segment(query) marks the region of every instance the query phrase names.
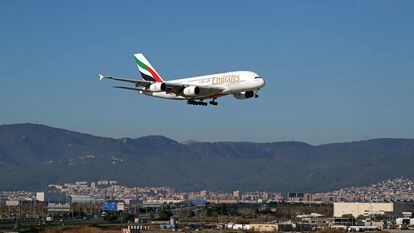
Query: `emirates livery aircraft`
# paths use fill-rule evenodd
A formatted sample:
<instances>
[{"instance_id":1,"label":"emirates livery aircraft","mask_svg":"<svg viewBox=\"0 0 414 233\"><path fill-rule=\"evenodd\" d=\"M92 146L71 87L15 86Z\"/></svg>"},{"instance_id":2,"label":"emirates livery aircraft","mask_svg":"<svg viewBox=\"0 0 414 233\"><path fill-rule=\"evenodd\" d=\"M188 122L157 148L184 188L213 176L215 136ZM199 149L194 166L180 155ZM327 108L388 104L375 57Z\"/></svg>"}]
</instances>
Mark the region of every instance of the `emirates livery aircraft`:
<instances>
[{"instance_id":1,"label":"emirates livery aircraft","mask_svg":"<svg viewBox=\"0 0 414 233\"><path fill-rule=\"evenodd\" d=\"M135 84L131 87L127 86L112 86L118 88L136 91L141 94L161 98L179 100L186 100L188 104L205 106L208 104L203 101L211 98L210 105L218 105L216 98L228 95L232 95L237 99L243 99L258 98L258 92L265 84L264 80L256 73L248 71L237 71L201 76L179 79L168 81L164 81L157 72L146 59L142 53L134 54L137 65L142 76L143 80L128 79L110 76L106 76L99 74L100 80L105 79L110 79Z\"/></svg>"}]
</instances>

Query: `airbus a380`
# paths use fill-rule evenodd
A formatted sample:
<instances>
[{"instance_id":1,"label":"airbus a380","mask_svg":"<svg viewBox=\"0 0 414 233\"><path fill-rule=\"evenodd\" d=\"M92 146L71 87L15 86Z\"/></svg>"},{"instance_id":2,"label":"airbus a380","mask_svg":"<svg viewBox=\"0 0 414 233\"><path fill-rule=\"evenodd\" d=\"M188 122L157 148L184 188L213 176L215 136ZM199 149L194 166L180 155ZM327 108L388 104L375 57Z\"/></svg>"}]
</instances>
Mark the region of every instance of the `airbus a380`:
<instances>
[{"instance_id":1,"label":"airbus a380","mask_svg":"<svg viewBox=\"0 0 414 233\"><path fill-rule=\"evenodd\" d=\"M135 61L142 76L143 80L128 79L124 78L110 76L106 76L99 74L100 80L105 79L110 79L118 81L131 83L135 86L114 86L112 87L136 91L141 94L161 98L179 100L186 100L188 104L205 106L208 104L204 100L210 99L210 105L217 105L217 98L228 95L232 95L237 99L243 99L258 98L258 91L265 85L265 81L256 73L249 71L236 71L186 78L168 81L164 81L144 56L142 53L134 54Z\"/></svg>"}]
</instances>

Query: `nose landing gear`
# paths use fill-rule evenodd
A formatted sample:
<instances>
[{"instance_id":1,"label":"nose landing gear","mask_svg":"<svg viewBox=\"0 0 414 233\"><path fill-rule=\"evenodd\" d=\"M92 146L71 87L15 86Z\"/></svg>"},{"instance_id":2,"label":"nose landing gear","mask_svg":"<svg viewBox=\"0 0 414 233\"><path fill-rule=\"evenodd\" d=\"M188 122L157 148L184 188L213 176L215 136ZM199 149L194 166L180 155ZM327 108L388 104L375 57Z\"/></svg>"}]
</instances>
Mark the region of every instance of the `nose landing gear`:
<instances>
[{"instance_id":1,"label":"nose landing gear","mask_svg":"<svg viewBox=\"0 0 414 233\"><path fill-rule=\"evenodd\" d=\"M258 93L259 90L255 90L257 91L254 91L254 98L259 98L259 93L258 95L259 91Z\"/></svg>"}]
</instances>

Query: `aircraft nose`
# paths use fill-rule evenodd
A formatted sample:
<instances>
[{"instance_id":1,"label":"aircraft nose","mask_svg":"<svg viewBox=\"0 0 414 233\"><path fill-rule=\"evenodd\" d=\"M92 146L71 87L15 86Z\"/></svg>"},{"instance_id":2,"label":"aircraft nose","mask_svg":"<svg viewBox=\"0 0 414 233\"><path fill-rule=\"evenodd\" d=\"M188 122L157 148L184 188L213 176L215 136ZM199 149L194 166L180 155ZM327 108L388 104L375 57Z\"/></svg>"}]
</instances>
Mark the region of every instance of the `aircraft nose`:
<instances>
[{"instance_id":1,"label":"aircraft nose","mask_svg":"<svg viewBox=\"0 0 414 233\"><path fill-rule=\"evenodd\" d=\"M260 78L260 87L263 87L265 84L265 82L263 78Z\"/></svg>"}]
</instances>

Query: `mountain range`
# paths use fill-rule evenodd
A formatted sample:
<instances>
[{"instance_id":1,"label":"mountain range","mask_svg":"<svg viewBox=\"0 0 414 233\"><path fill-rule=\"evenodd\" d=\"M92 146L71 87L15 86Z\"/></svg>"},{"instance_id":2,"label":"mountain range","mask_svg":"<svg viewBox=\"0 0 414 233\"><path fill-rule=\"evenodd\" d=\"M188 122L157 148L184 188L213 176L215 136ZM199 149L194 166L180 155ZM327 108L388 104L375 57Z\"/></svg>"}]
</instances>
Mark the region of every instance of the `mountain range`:
<instances>
[{"instance_id":1,"label":"mountain range","mask_svg":"<svg viewBox=\"0 0 414 233\"><path fill-rule=\"evenodd\" d=\"M132 139L128 138L115 139L90 135L42 125L25 123L27 124L16 124L0 125L0 190L42 190L50 184L59 184L81 180L93 181L105 179L118 181L123 184L133 186L169 186L181 191L196 191L204 189L219 191L228 191L232 190L251 191L260 190L286 192L323 192L345 187L365 185L396 177L414 177L414 139L399 139L385 138L351 142L325 144L316 146L293 141L266 143L238 142L202 142L190 141L181 143L162 136L149 136Z\"/></svg>"}]
</instances>

